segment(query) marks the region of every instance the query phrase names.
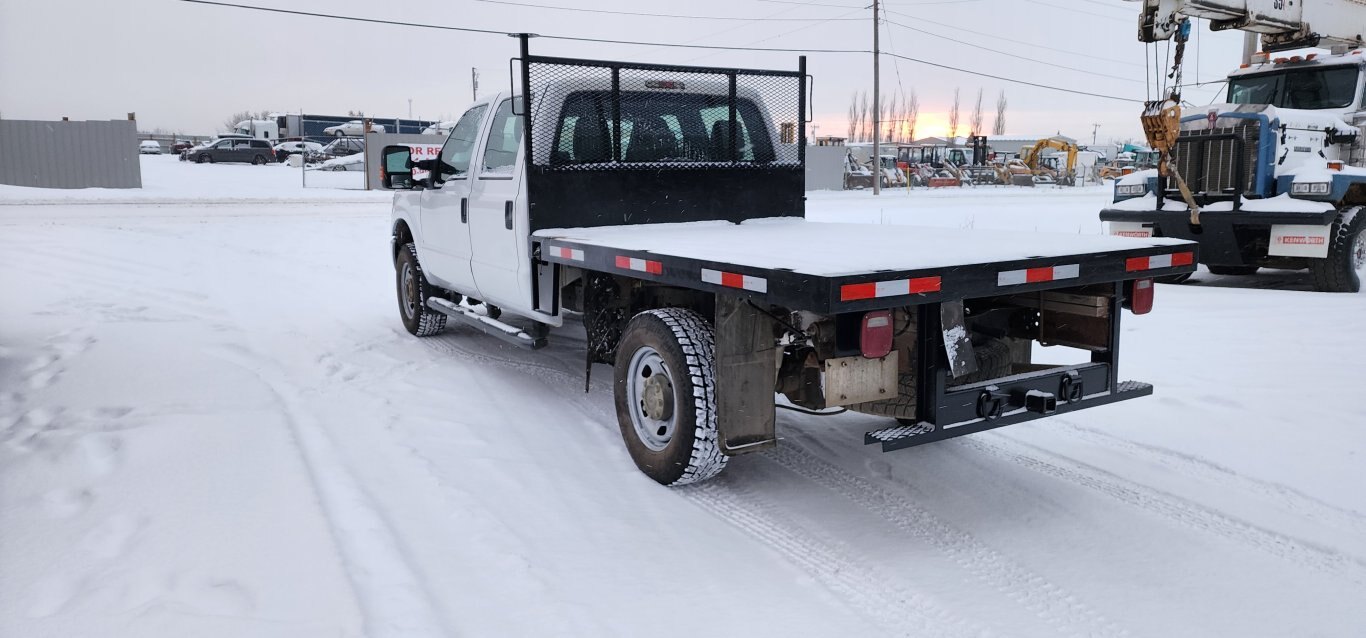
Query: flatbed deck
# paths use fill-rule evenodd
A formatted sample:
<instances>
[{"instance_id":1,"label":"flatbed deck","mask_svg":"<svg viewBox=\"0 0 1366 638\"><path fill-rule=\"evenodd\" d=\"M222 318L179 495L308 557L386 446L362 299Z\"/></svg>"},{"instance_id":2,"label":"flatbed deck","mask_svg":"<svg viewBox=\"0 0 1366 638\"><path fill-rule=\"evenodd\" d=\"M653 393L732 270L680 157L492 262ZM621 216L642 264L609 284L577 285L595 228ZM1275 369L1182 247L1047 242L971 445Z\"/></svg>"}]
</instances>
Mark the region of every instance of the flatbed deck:
<instances>
[{"instance_id":1,"label":"flatbed deck","mask_svg":"<svg viewBox=\"0 0 1366 638\"><path fill-rule=\"evenodd\" d=\"M708 290L732 289L777 305L817 312L848 312L1192 272L1197 262L1195 243L1162 237L1145 239L1046 233L1024 233L912 226L830 223L784 218L751 220L737 225L725 221L540 230L533 239L542 242L541 257L546 261Z\"/></svg>"}]
</instances>

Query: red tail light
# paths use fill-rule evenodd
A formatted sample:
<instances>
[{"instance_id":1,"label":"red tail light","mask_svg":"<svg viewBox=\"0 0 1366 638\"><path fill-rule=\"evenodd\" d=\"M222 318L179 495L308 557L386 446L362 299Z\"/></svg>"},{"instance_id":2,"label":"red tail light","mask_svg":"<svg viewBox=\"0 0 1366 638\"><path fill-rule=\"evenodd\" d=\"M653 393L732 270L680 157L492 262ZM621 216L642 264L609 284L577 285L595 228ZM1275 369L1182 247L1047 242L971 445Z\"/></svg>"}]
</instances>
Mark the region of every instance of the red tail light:
<instances>
[{"instance_id":1,"label":"red tail light","mask_svg":"<svg viewBox=\"0 0 1366 638\"><path fill-rule=\"evenodd\" d=\"M1146 314L1152 310L1154 299L1155 287L1153 279L1139 279L1133 281L1131 291L1129 297L1129 306L1133 313L1137 315Z\"/></svg>"},{"instance_id":2,"label":"red tail light","mask_svg":"<svg viewBox=\"0 0 1366 638\"><path fill-rule=\"evenodd\" d=\"M864 316L862 322L860 341L862 355L866 358L872 359L884 357L891 351L893 343L893 313L889 310L867 312Z\"/></svg>"}]
</instances>

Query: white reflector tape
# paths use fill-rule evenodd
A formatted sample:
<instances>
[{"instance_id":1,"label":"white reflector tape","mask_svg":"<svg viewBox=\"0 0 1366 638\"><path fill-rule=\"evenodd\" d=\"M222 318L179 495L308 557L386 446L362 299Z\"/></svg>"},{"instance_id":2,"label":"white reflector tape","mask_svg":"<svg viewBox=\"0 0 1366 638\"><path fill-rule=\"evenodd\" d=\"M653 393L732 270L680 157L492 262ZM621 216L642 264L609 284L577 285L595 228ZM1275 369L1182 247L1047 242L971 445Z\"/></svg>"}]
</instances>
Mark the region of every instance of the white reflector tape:
<instances>
[{"instance_id":1,"label":"white reflector tape","mask_svg":"<svg viewBox=\"0 0 1366 638\"><path fill-rule=\"evenodd\" d=\"M550 255L555 257L577 261L584 261L584 252L580 249L574 249L558 246L552 246L549 250Z\"/></svg>"},{"instance_id":2,"label":"white reflector tape","mask_svg":"<svg viewBox=\"0 0 1366 638\"><path fill-rule=\"evenodd\" d=\"M1069 264L1056 266L1033 268L1021 270L1003 271L998 274L998 286L1004 286L1019 285L1029 283L1046 282L1079 277L1080 269L1078 264Z\"/></svg>"},{"instance_id":3,"label":"white reflector tape","mask_svg":"<svg viewBox=\"0 0 1366 638\"><path fill-rule=\"evenodd\" d=\"M767 293L767 283L765 278L702 268L701 273L701 280L706 283L728 287L743 289L755 292Z\"/></svg>"}]
</instances>

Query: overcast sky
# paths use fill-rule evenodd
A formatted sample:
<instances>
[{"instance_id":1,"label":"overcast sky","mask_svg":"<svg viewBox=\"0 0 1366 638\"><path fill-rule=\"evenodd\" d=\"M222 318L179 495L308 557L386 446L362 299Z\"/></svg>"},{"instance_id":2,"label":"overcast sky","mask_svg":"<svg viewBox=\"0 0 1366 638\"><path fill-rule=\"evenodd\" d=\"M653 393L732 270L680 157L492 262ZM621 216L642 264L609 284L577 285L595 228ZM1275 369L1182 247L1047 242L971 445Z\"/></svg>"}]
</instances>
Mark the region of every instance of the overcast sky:
<instances>
[{"instance_id":1,"label":"overcast sky","mask_svg":"<svg viewBox=\"0 0 1366 638\"><path fill-rule=\"evenodd\" d=\"M339 114L355 109L379 117L407 116L411 98L413 115L432 119L460 114L471 98L471 67L481 71L480 94L507 90L509 57L516 55L516 40L501 36L338 21L191 4L174 0L0 0L0 116L15 119L112 119L136 111L141 129L160 128L194 134L214 133L229 114L244 109ZM891 0L881 47L900 54L1018 80L1140 100L1145 97L1145 46L1136 41L1137 3L1114 0ZM472 0L383 4L364 0L228 0L245 4L403 21L596 38L719 45L807 48L871 48L871 12L858 0L523 0L531 4L616 11L770 20L712 20L612 15L515 6ZM883 92L916 91L922 104L918 135L944 134L954 88L961 88L965 123L980 87L989 128L998 91L1006 91L1008 133L1030 135L1060 132L1090 142L1093 124L1100 124L1099 140L1141 136L1135 103L1060 93L884 57L881 74ZM796 53L740 52L581 43L533 39L533 53L626 60L725 66L796 68ZM808 69L815 78L816 133L842 135L851 93L872 88L872 55L812 53ZM1186 81L1219 79L1239 62L1241 33L1212 33L1203 23L1187 54ZM1186 100L1203 105L1221 94L1219 86L1186 91Z\"/></svg>"}]
</instances>

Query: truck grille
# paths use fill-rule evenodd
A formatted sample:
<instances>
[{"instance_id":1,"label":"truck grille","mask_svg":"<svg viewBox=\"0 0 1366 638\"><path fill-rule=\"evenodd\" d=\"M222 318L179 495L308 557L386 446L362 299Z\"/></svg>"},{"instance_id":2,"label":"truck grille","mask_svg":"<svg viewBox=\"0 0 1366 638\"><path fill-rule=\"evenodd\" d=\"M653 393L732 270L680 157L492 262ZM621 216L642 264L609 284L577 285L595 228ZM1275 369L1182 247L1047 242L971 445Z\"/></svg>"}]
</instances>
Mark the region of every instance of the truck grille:
<instances>
[{"instance_id":1,"label":"truck grille","mask_svg":"<svg viewBox=\"0 0 1366 638\"><path fill-rule=\"evenodd\" d=\"M1242 120L1234 126L1183 130L1179 136L1175 160L1178 172L1194 193L1216 198L1232 196L1237 185L1241 183L1243 195L1257 195L1255 180L1261 123L1258 119ZM1239 150L1241 145L1241 161Z\"/></svg>"}]
</instances>

